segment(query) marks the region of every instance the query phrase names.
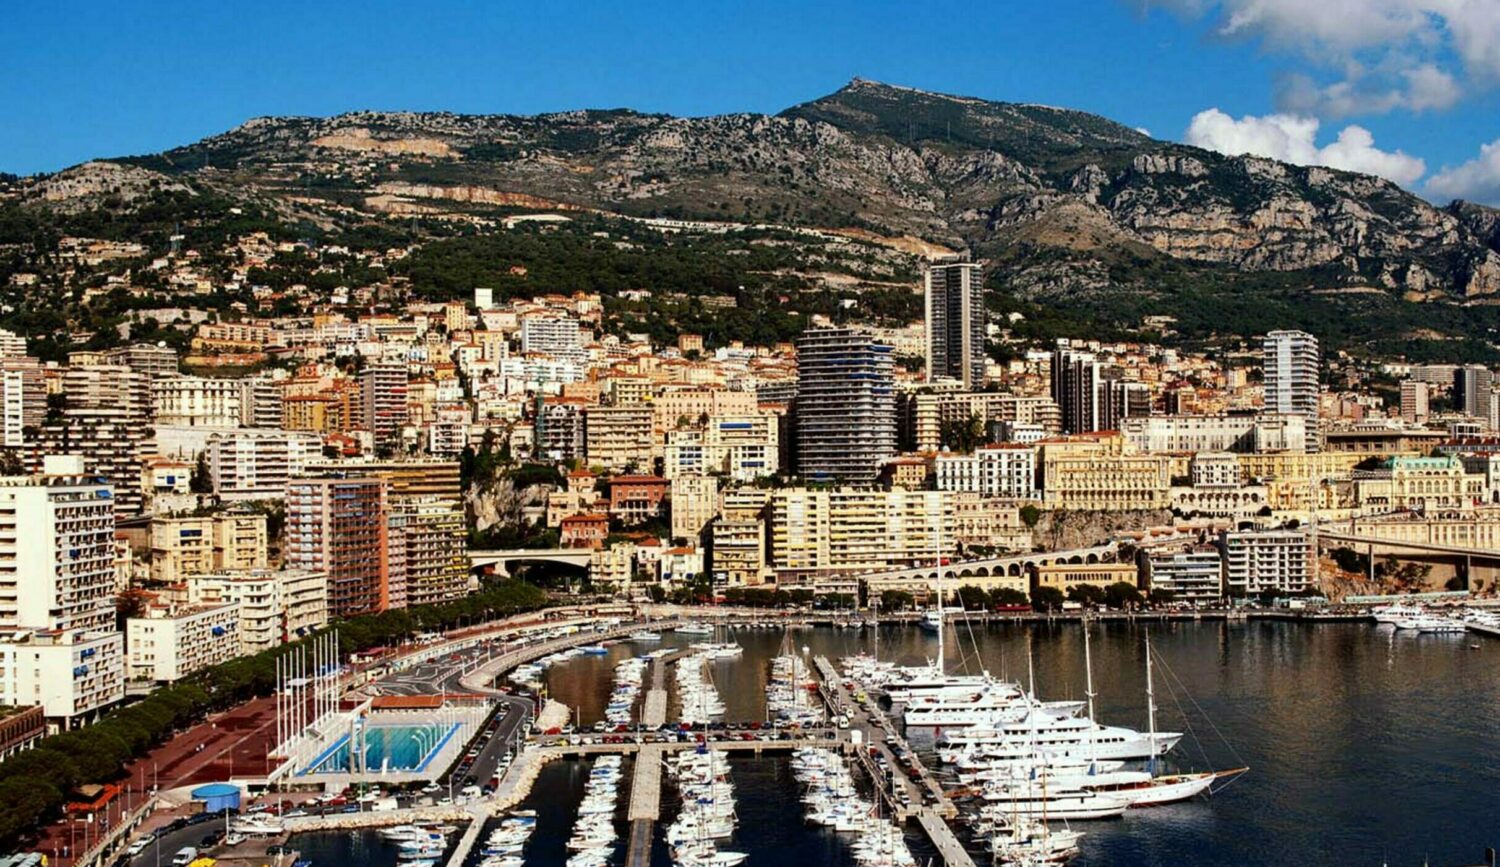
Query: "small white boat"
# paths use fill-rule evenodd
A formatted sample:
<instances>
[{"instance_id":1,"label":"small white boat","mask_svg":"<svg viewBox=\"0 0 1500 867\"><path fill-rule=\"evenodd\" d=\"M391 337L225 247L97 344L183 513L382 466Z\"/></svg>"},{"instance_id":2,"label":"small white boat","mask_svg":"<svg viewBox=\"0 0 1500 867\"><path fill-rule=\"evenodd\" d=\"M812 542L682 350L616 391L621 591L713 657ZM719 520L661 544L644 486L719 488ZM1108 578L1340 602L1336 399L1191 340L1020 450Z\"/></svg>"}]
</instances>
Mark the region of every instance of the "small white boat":
<instances>
[{"instance_id":1,"label":"small white boat","mask_svg":"<svg viewBox=\"0 0 1500 867\"><path fill-rule=\"evenodd\" d=\"M633 641L648 642L659 641L663 638L660 633L647 630L637 631L628 635L628 639Z\"/></svg>"}]
</instances>

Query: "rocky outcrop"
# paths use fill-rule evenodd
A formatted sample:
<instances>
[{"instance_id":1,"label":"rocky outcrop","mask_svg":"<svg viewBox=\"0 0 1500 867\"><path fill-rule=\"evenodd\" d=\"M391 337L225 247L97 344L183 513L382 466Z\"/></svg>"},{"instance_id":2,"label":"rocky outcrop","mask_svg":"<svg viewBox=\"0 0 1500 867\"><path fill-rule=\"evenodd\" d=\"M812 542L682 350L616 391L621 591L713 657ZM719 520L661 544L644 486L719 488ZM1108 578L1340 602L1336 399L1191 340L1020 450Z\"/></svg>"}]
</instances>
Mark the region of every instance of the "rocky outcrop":
<instances>
[{"instance_id":1,"label":"rocky outcrop","mask_svg":"<svg viewBox=\"0 0 1500 867\"><path fill-rule=\"evenodd\" d=\"M173 177L139 167L104 161L95 161L82 164L58 173L38 179L23 188L22 195L25 200L44 203L48 206L69 213L83 211L111 200L125 205L155 192L178 192L193 193L192 188Z\"/></svg>"}]
</instances>

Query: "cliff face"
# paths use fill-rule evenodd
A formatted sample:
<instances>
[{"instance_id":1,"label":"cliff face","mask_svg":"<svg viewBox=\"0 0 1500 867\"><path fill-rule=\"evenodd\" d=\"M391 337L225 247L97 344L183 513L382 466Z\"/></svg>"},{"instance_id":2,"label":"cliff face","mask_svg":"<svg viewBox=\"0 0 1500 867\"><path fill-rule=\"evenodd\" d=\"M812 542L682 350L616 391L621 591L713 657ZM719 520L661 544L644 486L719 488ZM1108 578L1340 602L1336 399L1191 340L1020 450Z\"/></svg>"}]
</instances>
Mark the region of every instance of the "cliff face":
<instances>
[{"instance_id":1,"label":"cliff face","mask_svg":"<svg viewBox=\"0 0 1500 867\"><path fill-rule=\"evenodd\" d=\"M1139 285L1142 261L1253 272L1310 272L1320 286L1376 287L1412 300L1462 300L1500 294L1500 237L1494 211L1461 203L1440 209L1380 178L1251 157L1229 157L1155 139L1104 118L1064 109L953 97L858 80L828 96L772 116L744 114L689 119L624 111L580 111L529 117L363 112L331 118L262 118L184 148L121 162L229 190L237 188L306 201L319 196L371 212L425 212L493 207L598 209L636 215L760 222L859 230L974 250L997 261L1000 276L1021 295L1066 296Z\"/></svg>"}]
</instances>

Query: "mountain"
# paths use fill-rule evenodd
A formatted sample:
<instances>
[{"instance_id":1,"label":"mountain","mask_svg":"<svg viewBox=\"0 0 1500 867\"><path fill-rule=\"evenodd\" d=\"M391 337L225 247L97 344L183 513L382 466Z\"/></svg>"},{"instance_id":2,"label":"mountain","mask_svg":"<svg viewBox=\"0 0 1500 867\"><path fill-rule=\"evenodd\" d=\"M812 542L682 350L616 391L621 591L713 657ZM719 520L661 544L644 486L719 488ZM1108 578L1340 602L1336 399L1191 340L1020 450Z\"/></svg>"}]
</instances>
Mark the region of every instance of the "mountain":
<instances>
[{"instance_id":1,"label":"mountain","mask_svg":"<svg viewBox=\"0 0 1500 867\"><path fill-rule=\"evenodd\" d=\"M1500 218L1495 210L1462 202L1439 208L1381 178L1248 156L1232 157L1154 138L1113 121L1079 111L944 95L857 79L835 93L770 116L745 113L691 119L621 110L514 116L361 112L329 118L258 118L226 133L165 153L112 161L159 176L160 185L191 183L330 225L354 215L495 213L517 209L595 210L626 215L778 224L852 231L904 249L969 248L989 262L992 283L1017 304L1088 305L1121 321L1150 312L1185 313L1200 329L1225 325L1223 303L1231 314L1315 308L1336 327L1344 295L1360 298L1354 309L1388 313L1403 305L1473 306L1500 297ZM1469 316L1448 311L1436 318L1397 312L1384 337L1399 337L1418 319L1426 331Z\"/></svg>"}]
</instances>

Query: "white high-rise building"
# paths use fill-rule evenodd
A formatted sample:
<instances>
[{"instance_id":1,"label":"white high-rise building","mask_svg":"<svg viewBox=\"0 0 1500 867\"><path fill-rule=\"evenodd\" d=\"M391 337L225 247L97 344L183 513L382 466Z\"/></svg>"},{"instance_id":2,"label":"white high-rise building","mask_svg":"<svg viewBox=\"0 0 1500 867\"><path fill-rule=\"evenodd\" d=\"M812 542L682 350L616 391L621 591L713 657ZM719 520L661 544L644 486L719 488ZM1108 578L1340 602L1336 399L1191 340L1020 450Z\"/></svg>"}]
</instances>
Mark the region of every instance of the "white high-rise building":
<instances>
[{"instance_id":1,"label":"white high-rise building","mask_svg":"<svg viewBox=\"0 0 1500 867\"><path fill-rule=\"evenodd\" d=\"M1317 338L1305 332L1292 330L1281 330L1268 333L1263 341L1263 363L1265 406L1268 412L1302 416L1307 422L1308 451L1317 451L1318 428L1320 352Z\"/></svg>"},{"instance_id":2,"label":"white high-rise building","mask_svg":"<svg viewBox=\"0 0 1500 867\"><path fill-rule=\"evenodd\" d=\"M929 265L924 274L926 337L927 341L927 381L951 379L961 382L966 390L978 389L984 383L985 363L984 349L987 321L983 295L983 276L980 264L949 259Z\"/></svg>"},{"instance_id":3,"label":"white high-rise building","mask_svg":"<svg viewBox=\"0 0 1500 867\"><path fill-rule=\"evenodd\" d=\"M83 473L82 460L69 457L48 457L42 475L0 478L0 703L25 706L40 705L53 725L69 727L124 698L124 646L115 624L115 521L111 486Z\"/></svg>"}]
</instances>

